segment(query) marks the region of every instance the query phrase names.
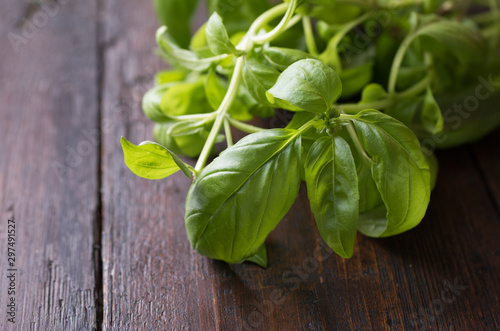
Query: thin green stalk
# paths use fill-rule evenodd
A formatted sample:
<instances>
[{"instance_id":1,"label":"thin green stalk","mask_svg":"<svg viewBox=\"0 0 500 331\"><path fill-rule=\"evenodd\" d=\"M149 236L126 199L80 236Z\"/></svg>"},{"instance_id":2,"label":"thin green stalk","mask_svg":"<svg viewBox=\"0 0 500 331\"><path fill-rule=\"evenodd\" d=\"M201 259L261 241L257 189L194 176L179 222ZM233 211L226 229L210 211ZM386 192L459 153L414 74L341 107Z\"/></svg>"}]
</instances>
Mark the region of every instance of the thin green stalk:
<instances>
[{"instance_id":1,"label":"thin green stalk","mask_svg":"<svg viewBox=\"0 0 500 331\"><path fill-rule=\"evenodd\" d=\"M202 114L185 115L177 116L171 116L177 121L190 121L201 120L214 119L216 118L217 112L215 111L213 112Z\"/></svg>"},{"instance_id":2,"label":"thin green stalk","mask_svg":"<svg viewBox=\"0 0 500 331\"><path fill-rule=\"evenodd\" d=\"M239 85L241 81L241 76L243 64L243 57L239 57L236 62L232 78L227 92L217 112L217 116L204 146L196 164L195 169L198 173L205 165L208 159L211 150L215 142L217 136L220 131L222 125L226 116L228 110L235 98L238 90Z\"/></svg>"},{"instance_id":3,"label":"thin green stalk","mask_svg":"<svg viewBox=\"0 0 500 331\"><path fill-rule=\"evenodd\" d=\"M248 31L248 34L252 37L264 26L270 21L286 12L290 4L286 3L281 3L260 15L257 19L253 22Z\"/></svg>"},{"instance_id":4,"label":"thin green stalk","mask_svg":"<svg viewBox=\"0 0 500 331\"><path fill-rule=\"evenodd\" d=\"M234 119L229 116L227 116L227 120L231 125L240 130L247 133L254 133L259 132L265 130L265 129L255 126L239 121Z\"/></svg>"},{"instance_id":5,"label":"thin green stalk","mask_svg":"<svg viewBox=\"0 0 500 331\"><path fill-rule=\"evenodd\" d=\"M267 33L263 35L255 35L251 37L251 41L255 44L264 44L271 41L282 33L286 28L290 20L293 16L297 4L297 0L291 0L287 10L284 16L278 25L274 29Z\"/></svg>"},{"instance_id":6,"label":"thin green stalk","mask_svg":"<svg viewBox=\"0 0 500 331\"><path fill-rule=\"evenodd\" d=\"M365 104L340 104L336 106L343 110L347 114L356 114L361 111L367 109L372 109L381 110L390 107L395 104L398 100L402 99L406 99L419 96L427 89L432 80L432 75L429 75L411 87L404 91L393 95L385 99L380 100Z\"/></svg>"},{"instance_id":7,"label":"thin green stalk","mask_svg":"<svg viewBox=\"0 0 500 331\"><path fill-rule=\"evenodd\" d=\"M337 107L345 112L345 113L350 114L356 114L363 110L368 109L374 109L379 110L387 108L393 105L394 103L394 99L391 99L387 98L389 99L384 99L366 104L341 104L337 106Z\"/></svg>"},{"instance_id":8,"label":"thin green stalk","mask_svg":"<svg viewBox=\"0 0 500 331\"><path fill-rule=\"evenodd\" d=\"M310 120L299 128L297 131L298 131L298 134L302 134L303 133L312 127L314 123L314 122L318 121L315 119L311 119L313 120Z\"/></svg>"},{"instance_id":9,"label":"thin green stalk","mask_svg":"<svg viewBox=\"0 0 500 331\"><path fill-rule=\"evenodd\" d=\"M332 39L328 42L327 48L323 54L324 54L330 50L334 50L335 57L334 61L335 63L335 67L338 71L342 71L342 64L337 50L338 46L342 40L346 35L346 34L372 16L372 12L368 12L355 20L345 25L342 29L338 31Z\"/></svg>"},{"instance_id":10,"label":"thin green stalk","mask_svg":"<svg viewBox=\"0 0 500 331\"><path fill-rule=\"evenodd\" d=\"M310 17L306 16L302 16L303 27L304 33L307 46L309 53L316 57L319 55L315 40Z\"/></svg>"},{"instance_id":11,"label":"thin green stalk","mask_svg":"<svg viewBox=\"0 0 500 331\"><path fill-rule=\"evenodd\" d=\"M397 52L393 61L390 73L388 91L391 95L395 94L396 90L396 86L398 74L403 60L406 53L410 45L414 39L416 35L413 33L409 33L405 38L401 44Z\"/></svg>"},{"instance_id":12,"label":"thin green stalk","mask_svg":"<svg viewBox=\"0 0 500 331\"><path fill-rule=\"evenodd\" d=\"M367 153L362 146L352 121L349 121L349 123L346 127L351 138L355 146L355 147L362 156L369 164L374 163L374 161ZM354 116L341 114L340 118L350 119L354 118Z\"/></svg>"},{"instance_id":13,"label":"thin green stalk","mask_svg":"<svg viewBox=\"0 0 500 331\"><path fill-rule=\"evenodd\" d=\"M233 145L233 140L231 131L231 127L229 122L226 117L224 120L224 130L228 147L234 146Z\"/></svg>"}]
</instances>

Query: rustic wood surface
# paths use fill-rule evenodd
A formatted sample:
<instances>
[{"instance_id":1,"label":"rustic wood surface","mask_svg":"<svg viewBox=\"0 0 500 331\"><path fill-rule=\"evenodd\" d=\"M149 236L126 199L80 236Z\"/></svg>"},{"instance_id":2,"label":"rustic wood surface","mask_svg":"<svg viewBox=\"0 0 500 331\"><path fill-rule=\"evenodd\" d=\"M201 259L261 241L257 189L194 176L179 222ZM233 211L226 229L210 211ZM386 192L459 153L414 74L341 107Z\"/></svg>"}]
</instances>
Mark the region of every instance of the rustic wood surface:
<instances>
[{"instance_id":1,"label":"rustic wood surface","mask_svg":"<svg viewBox=\"0 0 500 331\"><path fill-rule=\"evenodd\" d=\"M29 5L27 1L5 0L0 11L0 229L0 330L254 330L406 330L421 329L444 330L495 330L500 328L500 178L499 131L479 143L439 153L440 173L428 212L421 225L409 232L393 238L375 240L359 235L353 259L345 260L333 254L320 239L310 212L304 186L293 208L268 239L269 267L265 270L251 264L229 265L200 256L190 247L184 228L184 201L190 182L179 173L160 181L148 181L134 176L124 165L119 139L123 135L133 141L151 139L152 124L140 111L142 94L152 86L153 73L165 65L153 54L156 24L150 2L107 0L44 2L42 6ZM15 326L7 322L7 219L16 220L17 315ZM8 33L24 36L26 42L13 48ZM36 32L23 35L32 24Z\"/></svg>"}]
</instances>

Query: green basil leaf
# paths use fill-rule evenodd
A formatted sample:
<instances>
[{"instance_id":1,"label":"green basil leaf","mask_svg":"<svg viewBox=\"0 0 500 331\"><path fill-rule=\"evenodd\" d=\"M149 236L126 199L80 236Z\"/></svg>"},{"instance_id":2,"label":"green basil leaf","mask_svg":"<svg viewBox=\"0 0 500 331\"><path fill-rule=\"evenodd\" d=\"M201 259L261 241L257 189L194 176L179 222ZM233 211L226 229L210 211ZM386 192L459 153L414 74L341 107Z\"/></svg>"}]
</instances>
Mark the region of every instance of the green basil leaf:
<instances>
[{"instance_id":1,"label":"green basil leaf","mask_svg":"<svg viewBox=\"0 0 500 331\"><path fill-rule=\"evenodd\" d=\"M345 258L352 257L357 229L359 199L358 188L358 181L354 159L349 146L343 138L338 137L324 137L316 141L311 148L304 164L308 194L311 206L320 234L325 241L336 253Z\"/></svg>"},{"instance_id":2,"label":"green basil leaf","mask_svg":"<svg viewBox=\"0 0 500 331\"><path fill-rule=\"evenodd\" d=\"M444 126L444 121L441 110L433 95L432 90L428 86L426 94L424 98L423 109L422 108L421 118L423 126L429 133L436 134L442 131Z\"/></svg>"},{"instance_id":3,"label":"green basil leaf","mask_svg":"<svg viewBox=\"0 0 500 331\"><path fill-rule=\"evenodd\" d=\"M209 19L205 30L207 41L211 51L216 55L225 54L240 54L241 52L237 51L234 45L232 44L225 27L220 16L215 12L214 12Z\"/></svg>"},{"instance_id":4,"label":"green basil leaf","mask_svg":"<svg viewBox=\"0 0 500 331\"><path fill-rule=\"evenodd\" d=\"M384 112L388 115L395 118L407 126L412 127L417 113L421 107L421 98L412 97L414 98L402 99L391 106L385 109Z\"/></svg>"},{"instance_id":5,"label":"green basil leaf","mask_svg":"<svg viewBox=\"0 0 500 331\"><path fill-rule=\"evenodd\" d=\"M210 70L206 78L205 83L205 90L206 96L213 110L217 110L221 104L227 92L227 87L223 85L221 81L217 76L215 70ZM231 116L235 119L242 121L250 121L254 116L250 113L248 108L237 98L236 98L231 105L228 111Z\"/></svg>"},{"instance_id":6,"label":"green basil leaf","mask_svg":"<svg viewBox=\"0 0 500 331\"><path fill-rule=\"evenodd\" d=\"M356 95L363 90L363 88L371 82L373 78L372 67L373 69L373 62L369 62L358 66L345 69L341 71L339 75L342 83L342 98L347 99L352 97Z\"/></svg>"},{"instance_id":7,"label":"green basil leaf","mask_svg":"<svg viewBox=\"0 0 500 331\"><path fill-rule=\"evenodd\" d=\"M449 54L453 54L463 62L466 63L473 60L476 62L480 56L485 50L485 42L478 30L470 26L457 21L447 20L442 20L437 22L431 23L422 27L415 32L415 37L419 37L422 43L422 47L429 52L440 55L444 53Z\"/></svg>"},{"instance_id":8,"label":"green basil leaf","mask_svg":"<svg viewBox=\"0 0 500 331\"><path fill-rule=\"evenodd\" d=\"M304 110L316 113L323 113L329 110L339 98L342 92L342 85L339 77L335 71L318 60L311 59L307 59L296 62L287 68L279 77L275 85L266 94L270 102L284 108L297 111Z\"/></svg>"},{"instance_id":9,"label":"green basil leaf","mask_svg":"<svg viewBox=\"0 0 500 331\"><path fill-rule=\"evenodd\" d=\"M186 77L186 72L181 70L165 70L157 73L154 77L155 86L175 82L179 82L183 81Z\"/></svg>"},{"instance_id":10,"label":"green basil leaf","mask_svg":"<svg viewBox=\"0 0 500 331\"><path fill-rule=\"evenodd\" d=\"M425 214L430 198L430 192L431 178L429 166L421 150L419 142L414 133L400 122L387 115L374 110L366 110L359 113L353 121L361 144L373 160L371 167L372 176L387 209L386 222L375 222L376 226L371 222L360 221L359 230L368 236L379 237L391 236L408 230L419 224Z\"/></svg>"},{"instance_id":11,"label":"green basil leaf","mask_svg":"<svg viewBox=\"0 0 500 331\"><path fill-rule=\"evenodd\" d=\"M146 92L142 100L142 108L145 115L152 120L156 122L164 122L172 120L173 118L163 112L160 105L163 97L169 88L171 87L176 83L169 83L156 86Z\"/></svg>"},{"instance_id":12,"label":"green basil leaf","mask_svg":"<svg viewBox=\"0 0 500 331\"><path fill-rule=\"evenodd\" d=\"M266 97L266 91L272 87L276 82L280 74L277 70L269 66L260 63L253 59L249 59L244 62L242 75L244 84L246 88L252 97L256 100L263 104L271 106L273 104L270 104Z\"/></svg>"},{"instance_id":13,"label":"green basil leaf","mask_svg":"<svg viewBox=\"0 0 500 331\"><path fill-rule=\"evenodd\" d=\"M229 35L242 31L246 31L257 17L267 10L271 7L268 0L208 0L209 13L217 12L222 18L227 29Z\"/></svg>"},{"instance_id":14,"label":"green basil leaf","mask_svg":"<svg viewBox=\"0 0 500 331\"><path fill-rule=\"evenodd\" d=\"M432 191L434 189L436 185L439 167L439 162L437 158L433 152L429 150L423 148L423 152L426 158L427 162L429 166L431 177L431 184L430 186Z\"/></svg>"},{"instance_id":15,"label":"green basil leaf","mask_svg":"<svg viewBox=\"0 0 500 331\"><path fill-rule=\"evenodd\" d=\"M326 0L322 1L316 1L316 5L311 12L310 16L317 18L318 20L326 22L330 24L344 24L349 22L353 20L359 16L362 12L362 7L356 4L344 3L336 3L336 1L330 0Z\"/></svg>"},{"instance_id":16,"label":"green basil leaf","mask_svg":"<svg viewBox=\"0 0 500 331\"><path fill-rule=\"evenodd\" d=\"M122 137L121 139L121 143L124 154L124 159L126 164L131 171L138 176L148 179L159 179L166 178L181 169L187 177L190 178L190 172L188 167L181 159L164 147L156 143L147 141L144 142L139 145L134 145Z\"/></svg>"},{"instance_id":17,"label":"green basil leaf","mask_svg":"<svg viewBox=\"0 0 500 331\"><path fill-rule=\"evenodd\" d=\"M274 109L269 105L266 98L266 104L263 104L257 101L250 93L246 87L245 84L241 84L238 91L238 98L245 106L250 114L260 117L265 118L271 117L275 115Z\"/></svg>"},{"instance_id":18,"label":"green basil leaf","mask_svg":"<svg viewBox=\"0 0 500 331\"><path fill-rule=\"evenodd\" d=\"M155 124L153 131L154 140L174 153L187 156L193 158L198 156L201 152L204 146L206 140L209 134L209 129L196 123L183 121L181 122L168 122Z\"/></svg>"},{"instance_id":19,"label":"green basil leaf","mask_svg":"<svg viewBox=\"0 0 500 331\"><path fill-rule=\"evenodd\" d=\"M191 40L191 42L189 46L189 49L193 51L200 56L205 58L209 58L215 56L215 54L211 51L207 41L206 34L206 29L207 23L205 23L196 31Z\"/></svg>"},{"instance_id":20,"label":"green basil leaf","mask_svg":"<svg viewBox=\"0 0 500 331\"><path fill-rule=\"evenodd\" d=\"M256 254L268 235L288 211L297 196L300 184L300 139L297 131L274 129L249 135L225 151L199 173L189 191L186 202L186 226L189 239L193 247L202 255L232 263L238 263Z\"/></svg>"},{"instance_id":21,"label":"green basil leaf","mask_svg":"<svg viewBox=\"0 0 500 331\"><path fill-rule=\"evenodd\" d=\"M191 38L191 22L198 4L198 0L154 0L154 5L157 16L161 24L167 26L172 36L176 43L183 47L187 47Z\"/></svg>"},{"instance_id":22,"label":"green basil leaf","mask_svg":"<svg viewBox=\"0 0 500 331\"><path fill-rule=\"evenodd\" d=\"M276 47L268 47L263 50L263 55L274 68L280 71L283 71L291 65L297 61L314 57L308 53L296 49Z\"/></svg>"},{"instance_id":23,"label":"green basil leaf","mask_svg":"<svg viewBox=\"0 0 500 331\"><path fill-rule=\"evenodd\" d=\"M246 259L246 261L249 261L254 263L264 268L267 268L268 262L267 255L267 251L264 243L259 248L256 254Z\"/></svg>"},{"instance_id":24,"label":"green basil leaf","mask_svg":"<svg viewBox=\"0 0 500 331\"><path fill-rule=\"evenodd\" d=\"M196 82L185 82L176 84L167 89L160 102L160 106L164 114L168 116L178 116L190 114L199 114L211 112L211 107L206 97L204 84L205 80L205 77L200 77Z\"/></svg>"},{"instance_id":25,"label":"green basil leaf","mask_svg":"<svg viewBox=\"0 0 500 331\"><path fill-rule=\"evenodd\" d=\"M372 176L371 167L371 162L368 161L362 153L355 145L351 137L346 130L340 131L340 136L346 140L351 147L353 157L356 165L356 169L358 180L359 202L359 213L361 214L370 211L383 204L383 201L378 190L375 182Z\"/></svg>"},{"instance_id":26,"label":"green basil leaf","mask_svg":"<svg viewBox=\"0 0 500 331\"><path fill-rule=\"evenodd\" d=\"M215 60L208 58L202 58L195 52L180 48L172 39L172 37L167 33L167 29L164 25L157 30L156 35L156 40L162 52L162 54L167 60L173 64L190 70L197 71L204 71L211 67Z\"/></svg>"},{"instance_id":27,"label":"green basil leaf","mask_svg":"<svg viewBox=\"0 0 500 331\"><path fill-rule=\"evenodd\" d=\"M388 93L386 91L380 84L372 83L363 88L361 100L358 104L365 104L375 102L386 97L387 97Z\"/></svg>"}]
</instances>

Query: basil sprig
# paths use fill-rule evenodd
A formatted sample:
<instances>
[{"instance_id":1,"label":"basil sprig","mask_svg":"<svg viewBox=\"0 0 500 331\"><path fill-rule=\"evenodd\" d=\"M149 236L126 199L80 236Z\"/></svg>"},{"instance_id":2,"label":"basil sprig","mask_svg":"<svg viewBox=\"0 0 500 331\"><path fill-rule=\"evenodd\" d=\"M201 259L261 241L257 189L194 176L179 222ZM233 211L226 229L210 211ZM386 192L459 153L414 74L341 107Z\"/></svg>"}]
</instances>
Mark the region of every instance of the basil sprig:
<instances>
[{"instance_id":1,"label":"basil sprig","mask_svg":"<svg viewBox=\"0 0 500 331\"><path fill-rule=\"evenodd\" d=\"M156 34L160 55L176 68L159 72L155 77L155 86L144 95L142 106L145 115L155 122L154 137L156 141L135 145L122 138L125 163L136 175L149 179L161 179L180 171L193 180L186 201L186 228L190 243L200 254L230 263L249 261L267 267L266 238L286 215L297 196L301 181L305 181L312 212L322 238L341 257L348 258L353 254L357 232L373 237L393 236L414 228L424 218L436 179L437 163L431 149L470 141L487 133L500 124L500 113L476 108L476 103L498 100L500 81L500 9L491 0L478 15L470 15L470 7L442 1L346 1L288 0L273 7L265 0L244 0L237 6L226 0L209 0L210 19L190 38L189 23L199 1L154 0L161 24ZM285 109L294 117L285 129L266 129L247 123L256 116L273 116L273 108ZM226 149L211 162L206 164L224 140ZM195 167L188 165L178 155L198 158ZM249 134L235 143L232 128ZM464 107L455 106L461 94Z\"/></svg>"}]
</instances>

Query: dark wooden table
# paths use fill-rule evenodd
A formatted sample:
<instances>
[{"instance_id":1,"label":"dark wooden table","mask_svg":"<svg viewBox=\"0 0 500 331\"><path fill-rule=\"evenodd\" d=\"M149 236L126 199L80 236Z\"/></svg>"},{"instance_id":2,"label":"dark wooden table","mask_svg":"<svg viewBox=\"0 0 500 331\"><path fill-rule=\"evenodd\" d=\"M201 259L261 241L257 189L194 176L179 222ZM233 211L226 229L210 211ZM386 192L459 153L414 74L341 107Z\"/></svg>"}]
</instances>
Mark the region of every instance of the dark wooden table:
<instances>
[{"instance_id":1,"label":"dark wooden table","mask_svg":"<svg viewBox=\"0 0 500 331\"><path fill-rule=\"evenodd\" d=\"M378 241L359 235L353 259L345 260L331 253L320 239L309 209L304 186L293 208L268 239L269 268L265 270L251 264L229 265L202 257L191 249L183 226L184 200L190 183L180 173L159 182L137 178L125 167L119 141L122 135L136 142L151 138L151 122L140 112L141 95L151 86L153 73L164 65L153 53L156 22L149 2L108 0L44 2L42 6L30 5L27 0L3 0L0 13L0 304L0 330L234 330L238 329L287 330L403 330L422 329L445 330L498 330L500 326L500 131L476 144L438 153L442 168L428 213L420 226L406 234ZM8 259L8 219L15 220L15 324L7 322L11 283Z\"/></svg>"}]
</instances>

